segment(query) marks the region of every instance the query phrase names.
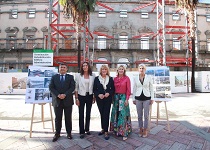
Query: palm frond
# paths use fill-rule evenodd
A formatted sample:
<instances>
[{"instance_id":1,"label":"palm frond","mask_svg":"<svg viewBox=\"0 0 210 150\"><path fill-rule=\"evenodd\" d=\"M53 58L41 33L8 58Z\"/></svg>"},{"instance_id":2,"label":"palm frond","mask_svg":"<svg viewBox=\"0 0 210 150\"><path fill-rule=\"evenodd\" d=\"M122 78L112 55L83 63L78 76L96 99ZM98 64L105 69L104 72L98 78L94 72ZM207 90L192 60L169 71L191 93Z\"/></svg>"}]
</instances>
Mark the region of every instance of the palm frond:
<instances>
[{"instance_id":1,"label":"palm frond","mask_svg":"<svg viewBox=\"0 0 210 150\"><path fill-rule=\"evenodd\" d=\"M73 18L74 23L79 24L79 25L84 24L85 20L86 22L87 16L89 13L94 11L95 10L96 0L59 0L59 3L64 7L63 10L65 16L72 16Z\"/></svg>"}]
</instances>

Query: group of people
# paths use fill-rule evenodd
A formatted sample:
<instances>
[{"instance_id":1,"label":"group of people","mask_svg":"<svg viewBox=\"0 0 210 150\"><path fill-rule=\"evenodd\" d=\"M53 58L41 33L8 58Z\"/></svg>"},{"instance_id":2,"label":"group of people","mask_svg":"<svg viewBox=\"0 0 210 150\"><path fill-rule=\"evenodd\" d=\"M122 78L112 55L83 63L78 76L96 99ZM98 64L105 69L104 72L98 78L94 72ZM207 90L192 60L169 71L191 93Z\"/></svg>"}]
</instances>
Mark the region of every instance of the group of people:
<instances>
[{"instance_id":1,"label":"group of people","mask_svg":"<svg viewBox=\"0 0 210 150\"><path fill-rule=\"evenodd\" d=\"M74 104L73 95L75 95L75 102L78 107L79 111L79 128L80 138L83 139L87 135L91 135L90 128L90 123L92 103L93 105L96 101L100 114L101 122L101 130L98 134L99 136L104 135L104 138L108 141L109 137L108 131L112 131L116 136L122 136L123 140L127 139L132 130L131 118L129 104L129 100L131 93L131 83L129 78L126 74L126 68L121 64L117 69L117 77L111 78L109 69L107 65L102 65L99 74L96 78L94 74L93 74L89 62L83 62L80 69L80 73L75 76L75 81L72 75L67 74L67 64L60 64L59 69L59 74L54 75L51 79L50 83L49 88L52 94L52 104L54 108L55 116L55 127L56 131L53 138L53 142L57 141L60 136L61 129L62 125L62 121L63 111L65 116L65 125L68 139L72 139L72 105ZM145 74L146 68L145 64L140 64L138 68L139 68L139 76L134 77L133 92L133 102L136 106L137 110L139 127L139 135L142 137L147 137L148 133L149 105L153 104L153 96L152 78ZM84 108L86 111L86 115L84 115ZM112 110L110 109L112 104ZM110 115L110 110L111 112L111 118Z\"/></svg>"}]
</instances>

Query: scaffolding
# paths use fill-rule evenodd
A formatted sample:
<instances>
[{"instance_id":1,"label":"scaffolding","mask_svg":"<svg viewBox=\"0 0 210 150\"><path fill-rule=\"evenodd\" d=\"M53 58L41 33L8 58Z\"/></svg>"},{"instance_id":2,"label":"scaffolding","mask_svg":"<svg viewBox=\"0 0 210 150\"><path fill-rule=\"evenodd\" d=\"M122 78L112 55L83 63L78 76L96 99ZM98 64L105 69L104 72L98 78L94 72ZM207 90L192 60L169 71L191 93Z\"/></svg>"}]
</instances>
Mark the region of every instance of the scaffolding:
<instances>
[{"instance_id":1,"label":"scaffolding","mask_svg":"<svg viewBox=\"0 0 210 150\"><path fill-rule=\"evenodd\" d=\"M131 11L134 12L149 6L152 6L151 13L156 9L157 13L157 23L156 21L157 28L156 32L147 33L131 37L134 39L139 39L146 36L151 36L153 40L157 39L157 50L156 55L157 57L152 60L138 60L134 63L138 64L144 62L150 63L154 63L157 65L172 66L176 67L185 66L192 66L192 59L190 56L189 58L188 49L191 53L191 43L188 39L189 29L187 23L183 26L167 25L165 21L165 6L174 6L175 4L174 0L158 0L150 2L145 2L141 4ZM59 36L61 36L65 39L68 38L64 33L68 32L75 33L77 30L60 30L60 27L74 27L77 25L73 24L64 24L60 23L60 8L58 0L50 0L49 13L49 20L48 41L48 48L56 51L56 55L54 58L54 65L58 65L59 62L67 62L71 66L75 66L78 60L78 56L58 56L59 50ZM173 34L179 35L178 40L185 38L186 44L186 48L187 52L186 57L181 58L177 58L172 56L167 56L166 47L166 35L175 35ZM90 60L89 47L89 40L90 36L94 41L93 35L92 34L100 36L104 36L110 39L114 39L114 37L110 35L98 32L91 32L89 29L89 16L84 25L82 26L82 30L77 32L83 32L85 37L83 41L84 43L83 55L80 60L87 61L92 61L92 63L110 63L109 61L105 62L106 61L93 60L94 56ZM101 2L97 2L97 6L98 5L110 11L114 11L114 9L107 5ZM53 13L56 19L52 20L52 15ZM179 8L175 13L180 13ZM173 29L178 30L178 31L173 31ZM179 31L184 29L186 31ZM94 46L93 49L94 52Z\"/></svg>"}]
</instances>

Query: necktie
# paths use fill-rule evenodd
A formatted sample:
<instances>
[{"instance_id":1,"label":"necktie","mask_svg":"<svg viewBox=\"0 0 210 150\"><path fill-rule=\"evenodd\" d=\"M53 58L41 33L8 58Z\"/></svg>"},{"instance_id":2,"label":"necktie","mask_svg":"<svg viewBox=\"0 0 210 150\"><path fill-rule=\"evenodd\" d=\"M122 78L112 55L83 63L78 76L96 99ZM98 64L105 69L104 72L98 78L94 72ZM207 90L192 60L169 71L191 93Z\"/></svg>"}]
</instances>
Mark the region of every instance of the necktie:
<instances>
[{"instance_id":1,"label":"necktie","mask_svg":"<svg viewBox=\"0 0 210 150\"><path fill-rule=\"evenodd\" d=\"M64 81L64 75L61 75L61 84L63 87Z\"/></svg>"}]
</instances>

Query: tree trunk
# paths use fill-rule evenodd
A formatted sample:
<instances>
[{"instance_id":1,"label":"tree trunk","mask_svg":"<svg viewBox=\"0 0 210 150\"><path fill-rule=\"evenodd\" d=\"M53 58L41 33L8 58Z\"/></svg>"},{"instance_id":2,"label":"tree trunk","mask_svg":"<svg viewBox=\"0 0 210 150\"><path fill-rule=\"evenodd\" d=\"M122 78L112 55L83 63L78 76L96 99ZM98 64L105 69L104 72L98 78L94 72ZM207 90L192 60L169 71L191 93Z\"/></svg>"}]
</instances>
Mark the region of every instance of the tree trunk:
<instances>
[{"instance_id":1,"label":"tree trunk","mask_svg":"<svg viewBox=\"0 0 210 150\"><path fill-rule=\"evenodd\" d=\"M77 44L78 48L77 46L78 54L78 73L80 73L81 59L81 37L79 34Z\"/></svg>"},{"instance_id":2,"label":"tree trunk","mask_svg":"<svg viewBox=\"0 0 210 150\"><path fill-rule=\"evenodd\" d=\"M192 45L192 68L191 83L191 92L194 93L196 92L195 85L195 66L196 68L195 64L196 60L195 51L195 38L193 37L191 37Z\"/></svg>"}]
</instances>

